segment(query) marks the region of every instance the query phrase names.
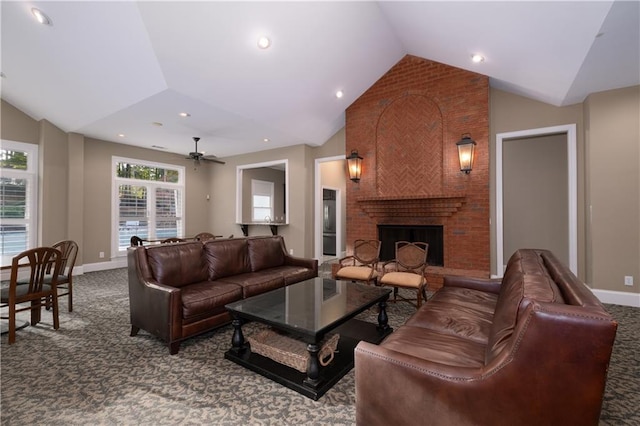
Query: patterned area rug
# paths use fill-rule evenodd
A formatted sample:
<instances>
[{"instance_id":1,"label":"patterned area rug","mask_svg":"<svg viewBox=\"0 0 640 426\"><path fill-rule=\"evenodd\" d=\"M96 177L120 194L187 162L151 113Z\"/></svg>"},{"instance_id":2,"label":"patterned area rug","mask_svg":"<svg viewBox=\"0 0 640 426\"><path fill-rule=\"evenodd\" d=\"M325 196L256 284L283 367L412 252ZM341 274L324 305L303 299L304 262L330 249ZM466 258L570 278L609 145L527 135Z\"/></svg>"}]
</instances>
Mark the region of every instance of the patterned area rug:
<instances>
[{"instance_id":1,"label":"patterned area rug","mask_svg":"<svg viewBox=\"0 0 640 426\"><path fill-rule=\"evenodd\" d=\"M68 313L66 298L60 298L60 329L54 332L50 313L43 312L41 324L18 331L15 345L8 345L6 334L1 340L1 421L3 425L49 424L54 425L96 424L215 425L319 424L350 425L355 424L355 396L354 373L350 372L318 401L312 400L224 359L223 353L230 347L232 328L227 326L184 342L178 355L172 356L160 340L142 331L135 337L129 337L130 328L126 269L84 274L75 279L74 312ZM637 355L640 338L640 309L608 305L608 309L620 323L610 371L601 420L602 425L640 424L640 415L637 408L640 404L640 361ZM389 324L396 329L416 310L407 303L390 303L388 307ZM374 323L377 312L373 309L360 316ZM249 324L243 330L250 334L254 325Z\"/></svg>"}]
</instances>

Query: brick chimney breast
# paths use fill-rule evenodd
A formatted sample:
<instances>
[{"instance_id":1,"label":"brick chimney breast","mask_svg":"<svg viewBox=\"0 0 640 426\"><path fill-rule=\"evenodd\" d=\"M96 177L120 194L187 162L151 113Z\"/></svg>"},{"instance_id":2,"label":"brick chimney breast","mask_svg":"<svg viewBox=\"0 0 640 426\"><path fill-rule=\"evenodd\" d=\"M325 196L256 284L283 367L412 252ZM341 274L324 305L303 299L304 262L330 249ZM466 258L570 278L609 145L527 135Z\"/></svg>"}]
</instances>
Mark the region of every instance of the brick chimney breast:
<instances>
[{"instance_id":1,"label":"brick chimney breast","mask_svg":"<svg viewBox=\"0 0 640 426\"><path fill-rule=\"evenodd\" d=\"M470 273L476 276L489 274L490 266L489 193L489 131L488 124L489 80L486 76L413 56L407 55L386 73L346 110L346 155L355 149L363 158L361 182L347 184L347 252L351 253L353 241L360 238L378 239L378 224L409 225L443 225L444 263L440 273ZM460 172L456 144L463 134L468 132L476 142L476 154L472 171L469 175Z\"/></svg>"}]
</instances>

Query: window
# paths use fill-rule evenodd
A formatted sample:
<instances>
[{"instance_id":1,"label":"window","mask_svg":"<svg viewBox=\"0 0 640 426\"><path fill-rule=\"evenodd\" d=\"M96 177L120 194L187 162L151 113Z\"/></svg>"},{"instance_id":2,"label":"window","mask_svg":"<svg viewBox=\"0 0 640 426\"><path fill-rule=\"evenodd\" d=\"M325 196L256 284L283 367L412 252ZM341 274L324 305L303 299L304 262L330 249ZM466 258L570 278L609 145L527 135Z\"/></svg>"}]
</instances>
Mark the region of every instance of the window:
<instances>
[{"instance_id":1,"label":"window","mask_svg":"<svg viewBox=\"0 0 640 426\"><path fill-rule=\"evenodd\" d=\"M1 221L0 230L0 254L3 260L2 265L9 263L4 260L29 248L37 247L37 181L38 145L3 140L0 149L0 217Z\"/></svg>"},{"instance_id":2,"label":"window","mask_svg":"<svg viewBox=\"0 0 640 426\"><path fill-rule=\"evenodd\" d=\"M274 182L251 179L252 197L252 222L268 222L272 221L273 217Z\"/></svg>"},{"instance_id":3,"label":"window","mask_svg":"<svg viewBox=\"0 0 640 426\"><path fill-rule=\"evenodd\" d=\"M182 237L184 233L183 213L184 209L184 167L145 162L145 161L114 157L113 161L114 169L114 218L114 238L119 252L125 251L130 245L130 238L135 235L143 239L163 239L171 237Z\"/></svg>"}]
</instances>

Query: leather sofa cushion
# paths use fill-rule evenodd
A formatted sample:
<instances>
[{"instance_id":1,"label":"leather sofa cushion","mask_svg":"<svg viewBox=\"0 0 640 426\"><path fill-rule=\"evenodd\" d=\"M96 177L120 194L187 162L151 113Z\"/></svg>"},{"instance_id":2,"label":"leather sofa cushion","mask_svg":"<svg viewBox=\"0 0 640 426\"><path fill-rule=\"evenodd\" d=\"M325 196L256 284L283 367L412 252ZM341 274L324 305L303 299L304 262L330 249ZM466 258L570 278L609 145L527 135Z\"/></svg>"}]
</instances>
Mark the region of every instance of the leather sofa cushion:
<instances>
[{"instance_id":1,"label":"leather sofa cushion","mask_svg":"<svg viewBox=\"0 0 640 426\"><path fill-rule=\"evenodd\" d=\"M312 269L300 266L286 265L279 268L284 275L285 285L289 285L295 283L314 278L317 276L317 273Z\"/></svg>"},{"instance_id":2,"label":"leather sofa cushion","mask_svg":"<svg viewBox=\"0 0 640 426\"><path fill-rule=\"evenodd\" d=\"M495 358L504 347L511 336L516 325L519 313L529 304L525 301L532 300L541 302L556 303L565 303L562 293L555 282L546 272L546 268L543 261L537 252L528 250L523 252L517 251L509 261L506 273L502 283L487 347L486 361L488 362Z\"/></svg>"},{"instance_id":3,"label":"leather sofa cushion","mask_svg":"<svg viewBox=\"0 0 640 426\"><path fill-rule=\"evenodd\" d=\"M247 298L256 295L279 288L284 287L284 277L277 271L270 269L255 273L257 272L252 272L226 277L220 281L236 285L241 288L243 298Z\"/></svg>"},{"instance_id":4,"label":"leather sofa cushion","mask_svg":"<svg viewBox=\"0 0 640 426\"><path fill-rule=\"evenodd\" d=\"M230 283L218 282L205 281L197 283L181 288L182 310L183 319L185 323L192 322L202 318L207 318L217 314L226 312L225 305L241 299L242 297L242 289L238 286Z\"/></svg>"},{"instance_id":5,"label":"leather sofa cushion","mask_svg":"<svg viewBox=\"0 0 640 426\"><path fill-rule=\"evenodd\" d=\"M435 363L453 366L479 368L484 365L485 345L456 336L405 324L387 337L382 344L385 348L406 354Z\"/></svg>"},{"instance_id":6,"label":"leather sofa cushion","mask_svg":"<svg viewBox=\"0 0 640 426\"><path fill-rule=\"evenodd\" d=\"M174 287L182 287L194 283L207 280L208 274L207 265L203 257L203 251L201 242L188 242L190 243L163 244L146 248L147 259L154 277L156 281L162 284Z\"/></svg>"},{"instance_id":7,"label":"leather sofa cushion","mask_svg":"<svg viewBox=\"0 0 640 426\"><path fill-rule=\"evenodd\" d=\"M209 269L209 279L214 280L230 276L249 272L251 269L249 258L247 239L228 239L226 240L213 240L209 241L204 244L204 249Z\"/></svg>"},{"instance_id":8,"label":"leather sofa cushion","mask_svg":"<svg viewBox=\"0 0 640 426\"><path fill-rule=\"evenodd\" d=\"M249 255L251 266L251 271L256 272L265 269L284 265L285 258L284 246L281 237L269 237L265 238L253 238L248 240Z\"/></svg>"},{"instance_id":9,"label":"leather sofa cushion","mask_svg":"<svg viewBox=\"0 0 640 426\"><path fill-rule=\"evenodd\" d=\"M442 287L429 301L429 309L420 309L412 317L407 320L406 324L411 326L425 328L444 334L448 334L473 341L483 345L487 345L497 299L497 295L475 290L456 287Z\"/></svg>"}]
</instances>

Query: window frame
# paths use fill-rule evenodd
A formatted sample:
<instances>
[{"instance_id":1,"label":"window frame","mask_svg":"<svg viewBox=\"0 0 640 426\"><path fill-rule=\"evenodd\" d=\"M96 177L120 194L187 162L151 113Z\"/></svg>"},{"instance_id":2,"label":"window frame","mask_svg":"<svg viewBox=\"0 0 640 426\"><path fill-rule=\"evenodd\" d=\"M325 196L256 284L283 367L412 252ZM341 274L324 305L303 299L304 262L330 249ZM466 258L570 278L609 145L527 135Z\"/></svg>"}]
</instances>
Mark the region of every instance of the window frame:
<instances>
[{"instance_id":1,"label":"window frame","mask_svg":"<svg viewBox=\"0 0 640 426\"><path fill-rule=\"evenodd\" d=\"M180 194L176 209L180 211L181 215L176 215L176 219L179 223L178 228L178 237L183 237L185 232L185 220L186 188L185 184L186 168L178 165L165 163L153 162L132 158L116 156L112 156L112 166L111 170L112 182L112 195L111 202L112 206L111 253L111 258L121 257L126 255L126 248L120 250L119 239L119 224L120 220L119 201L119 191L120 185L129 185L143 187L147 187L147 207L146 218L151 239L155 239L156 223L158 217L156 213L156 189L163 188L174 190L178 190ZM117 167L119 163L125 163L155 168L160 168L174 170L178 172L178 182L160 182L156 181L132 178L123 178L117 176Z\"/></svg>"},{"instance_id":2,"label":"window frame","mask_svg":"<svg viewBox=\"0 0 640 426\"><path fill-rule=\"evenodd\" d=\"M251 214L252 222L256 223L261 222L270 222L275 221L274 214L274 209L275 187L274 182L257 179L251 179ZM255 204L255 197L256 195L269 197L269 215L268 213L269 220L267 220L265 215L261 218L257 218L255 213L256 209L264 209L267 207L257 207ZM268 190L264 191L260 191L260 186L261 186Z\"/></svg>"},{"instance_id":3,"label":"window frame","mask_svg":"<svg viewBox=\"0 0 640 426\"><path fill-rule=\"evenodd\" d=\"M17 179L27 179L26 211L24 219L2 219L2 224L24 224L29 227L28 236L26 242L26 249L37 247L40 240L39 232L40 228L39 217L39 180L40 176L39 169L39 146L36 144L1 139L0 142L0 149L14 151L26 152L27 156L27 170L20 170L0 168L0 175L3 177L9 177ZM4 255L0 253L2 260L2 265L10 264L11 259L13 255Z\"/></svg>"}]
</instances>

